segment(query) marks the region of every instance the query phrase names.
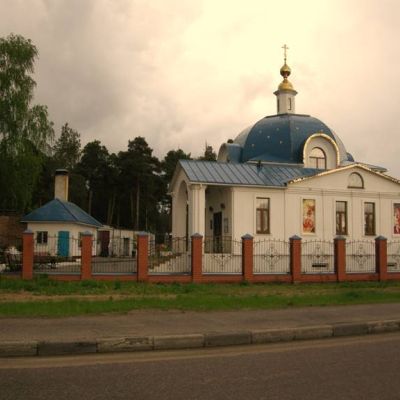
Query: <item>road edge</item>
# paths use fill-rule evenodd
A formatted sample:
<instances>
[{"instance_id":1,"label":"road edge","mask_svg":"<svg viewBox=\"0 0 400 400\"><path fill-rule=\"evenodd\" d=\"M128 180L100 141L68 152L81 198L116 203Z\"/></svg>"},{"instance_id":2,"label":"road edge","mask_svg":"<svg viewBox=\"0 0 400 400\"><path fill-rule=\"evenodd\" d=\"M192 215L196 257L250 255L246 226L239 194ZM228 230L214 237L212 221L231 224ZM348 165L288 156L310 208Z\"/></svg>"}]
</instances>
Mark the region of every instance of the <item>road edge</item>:
<instances>
[{"instance_id":1,"label":"road edge","mask_svg":"<svg viewBox=\"0 0 400 400\"><path fill-rule=\"evenodd\" d=\"M89 340L61 341L7 341L0 343L0 358L9 357L52 356L131 352L172 350L242 345L261 344L302 340L310 340L376 334L400 331L400 320L380 320L363 322L330 324L284 328L243 330L239 331L212 332L170 335L156 335L108 338Z\"/></svg>"}]
</instances>

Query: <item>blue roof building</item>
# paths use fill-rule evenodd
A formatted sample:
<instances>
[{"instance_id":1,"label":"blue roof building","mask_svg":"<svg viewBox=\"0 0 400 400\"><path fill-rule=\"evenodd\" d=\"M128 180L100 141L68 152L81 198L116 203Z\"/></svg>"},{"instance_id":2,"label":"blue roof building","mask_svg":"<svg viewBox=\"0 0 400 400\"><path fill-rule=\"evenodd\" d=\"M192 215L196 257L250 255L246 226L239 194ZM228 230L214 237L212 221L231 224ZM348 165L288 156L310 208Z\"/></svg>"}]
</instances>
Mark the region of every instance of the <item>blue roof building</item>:
<instances>
[{"instance_id":1,"label":"blue roof building","mask_svg":"<svg viewBox=\"0 0 400 400\"><path fill-rule=\"evenodd\" d=\"M68 201L68 189L69 183L68 172L65 170L57 170L55 177L55 198L49 202L21 218L23 222L27 223L29 229L34 233L35 245L35 253L54 255L65 257L80 257L80 235L84 232L88 232L92 234L96 244L97 236L97 230L103 226L102 224L75 204ZM93 254L96 254L96 247L94 244L93 249Z\"/></svg>"}]
</instances>

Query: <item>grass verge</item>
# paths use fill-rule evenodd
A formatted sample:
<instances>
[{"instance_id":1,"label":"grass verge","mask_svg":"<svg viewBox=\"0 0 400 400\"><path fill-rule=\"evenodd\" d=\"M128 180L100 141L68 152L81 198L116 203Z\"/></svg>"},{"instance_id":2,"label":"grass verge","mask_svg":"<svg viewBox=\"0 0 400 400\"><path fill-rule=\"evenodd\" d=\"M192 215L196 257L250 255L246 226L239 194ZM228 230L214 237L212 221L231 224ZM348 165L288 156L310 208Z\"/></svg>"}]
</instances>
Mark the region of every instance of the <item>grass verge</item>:
<instances>
[{"instance_id":1,"label":"grass verge","mask_svg":"<svg viewBox=\"0 0 400 400\"><path fill-rule=\"evenodd\" d=\"M166 310L176 309L181 310L206 311L252 309L263 309L314 306L383 303L400 302L400 282L370 282L307 284L296 285L286 284L141 284L133 282L100 282L96 281L66 282L52 281L44 277L30 281L0 279L0 316L58 317L79 315L128 312L132 310L147 310L151 309Z\"/></svg>"}]
</instances>

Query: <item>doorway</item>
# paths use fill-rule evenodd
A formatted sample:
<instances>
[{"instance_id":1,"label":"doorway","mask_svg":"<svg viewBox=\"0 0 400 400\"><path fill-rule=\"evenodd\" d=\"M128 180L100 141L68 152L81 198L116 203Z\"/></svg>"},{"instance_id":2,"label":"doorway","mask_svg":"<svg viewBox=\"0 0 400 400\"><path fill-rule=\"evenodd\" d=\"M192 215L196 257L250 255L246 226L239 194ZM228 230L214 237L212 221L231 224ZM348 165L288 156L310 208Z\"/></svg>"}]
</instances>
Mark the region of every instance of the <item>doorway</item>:
<instances>
[{"instance_id":1,"label":"doorway","mask_svg":"<svg viewBox=\"0 0 400 400\"><path fill-rule=\"evenodd\" d=\"M213 252L216 253L222 253L222 212L217 212L213 214Z\"/></svg>"},{"instance_id":2,"label":"doorway","mask_svg":"<svg viewBox=\"0 0 400 400\"><path fill-rule=\"evenodd\" d=\"M59 231L58 234L58 255L62 257L69 257L69 231Z\"/></svg>"}]
</instances>

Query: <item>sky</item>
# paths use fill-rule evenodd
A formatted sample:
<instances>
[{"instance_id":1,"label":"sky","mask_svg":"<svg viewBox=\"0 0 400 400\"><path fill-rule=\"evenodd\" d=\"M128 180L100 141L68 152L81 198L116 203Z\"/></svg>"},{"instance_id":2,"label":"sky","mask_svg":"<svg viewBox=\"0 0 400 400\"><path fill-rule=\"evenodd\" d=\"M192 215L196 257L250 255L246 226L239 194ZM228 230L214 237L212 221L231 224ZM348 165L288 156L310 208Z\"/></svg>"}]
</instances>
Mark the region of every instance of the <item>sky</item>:
<instances>
[{"instance_id":1,"label":"sky","mask_svg":"<svg viewBox=\"0 0 400 400\"><path fill-rule=\"evenodd\" d=\"M34 76L37 83L34 102L47 105L58 136L64 122L80 132L83 145L98 138L112 153L126 149L128 141L143 135L156 155L162 159L168 150L180 148L194 156L201 155L207 142L217 151L222 143L234 138L244 129L267 115L276 114L276 99L273 94L281 81L279 70L283 63L283 43L288 45L288 64L292 70L290 80L297 91L296 112L317 117L337 133L356 160L386 167L390 175L400 178L400 94L400 23L400 0L388 0L210 0L0 0L0 36L5 37L11 33L20 34L32 40L39 50Z\"/></svg>"}]
</instances>

